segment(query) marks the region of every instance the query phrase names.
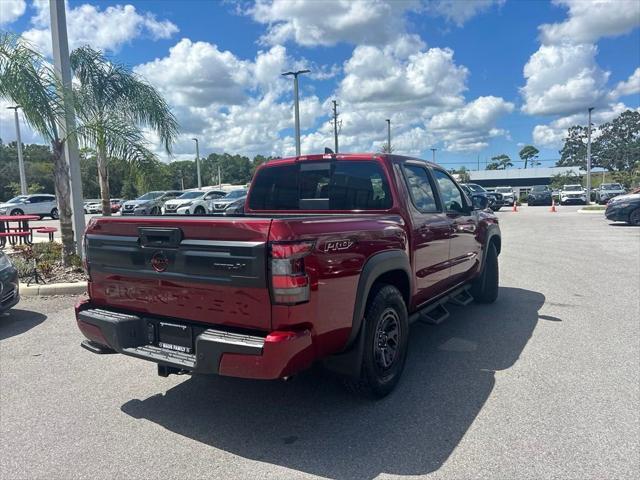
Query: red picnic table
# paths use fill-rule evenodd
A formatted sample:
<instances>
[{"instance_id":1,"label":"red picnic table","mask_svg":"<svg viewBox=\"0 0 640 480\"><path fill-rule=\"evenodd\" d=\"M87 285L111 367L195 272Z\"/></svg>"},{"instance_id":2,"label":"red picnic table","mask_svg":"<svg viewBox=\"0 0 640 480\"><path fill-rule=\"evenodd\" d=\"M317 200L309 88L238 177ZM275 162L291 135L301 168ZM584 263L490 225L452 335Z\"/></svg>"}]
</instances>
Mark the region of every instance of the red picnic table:
<instances>
[{"instance_id":1,"label":"red picnic table","mask_svg":"<svg viewBox=\"0 0 640 480\"><path fill-rule=\"evenodd\" d=\"M29 221L41 219L36 215L5 215L0 217L0 249L5 247L7 240L12 246L19 243L32 244L32 231L29 226Z\"/></svg>"}]
</instances>

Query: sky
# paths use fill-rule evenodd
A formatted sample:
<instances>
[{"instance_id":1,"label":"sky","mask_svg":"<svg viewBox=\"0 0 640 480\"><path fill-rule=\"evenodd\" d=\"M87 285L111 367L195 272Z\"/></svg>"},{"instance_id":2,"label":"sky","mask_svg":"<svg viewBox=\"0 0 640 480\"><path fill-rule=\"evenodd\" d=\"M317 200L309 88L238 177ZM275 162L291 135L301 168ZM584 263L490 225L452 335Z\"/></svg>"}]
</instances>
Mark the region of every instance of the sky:
<instances>
[{"instance_id":1,"label":"sky","mask_svg":"<svg viewBox=\"0 0 640 480\"><path fill-rule=\"evenodd\" d=\"M300 77L301 153L316 153L333 146L332 99L338 102L341 152L378 152L386 141L386 118L391 119L394 152L431 160L434 147L437 161L449 168L483 168L492 156L505 153L520 167L518 152L527 143L538 147L544 167L555 164L568 126L587 123L587 107L595 107L593 120L596 125L610 120L626 109L640 109L640 0L565 0L541 1L503 0L400 0L114 1L67 1L68 32L71 49L85 44L101 50L113 61L125 64L164 94L182 127L172 155L166 156L152 133L148 134L150 145L164 161L194 158L194 137L199 138L201 155L226 152L233 154L287 156L295 154L292 80L280 75L287 70L309 68L312 73ZM51 55L48 0L0 0L0 28L21 34L47 56ZM9 103L0 100L0 136L5 143L16 139L12 112L4 108ZM39 141L22 121L23 142Z\"/></svg>"}]
</instances>

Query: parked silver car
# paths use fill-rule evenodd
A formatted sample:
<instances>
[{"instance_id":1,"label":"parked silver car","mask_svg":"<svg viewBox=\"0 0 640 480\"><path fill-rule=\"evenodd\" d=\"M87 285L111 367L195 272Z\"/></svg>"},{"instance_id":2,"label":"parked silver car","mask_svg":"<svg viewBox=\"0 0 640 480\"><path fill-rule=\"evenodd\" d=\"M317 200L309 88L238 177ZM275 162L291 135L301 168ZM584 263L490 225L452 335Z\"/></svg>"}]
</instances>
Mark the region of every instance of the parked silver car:
<instances>
[{"instance_id":1,"label":"parked silver car","mask_svg":"<svg viewBox=\"0 0 640 480\"><path fill-rule=\"evenodd\" d=\"M623 186L619 183L602 183L599 188L595 190L596 201L600 204L606 204L608 201L617 196L626 194L626 191Z\"/></svg>"},{"instance_id":2,"label":"parked silver car","mask_svg":"<svg viewBox=\"0 0 640 480\"><path fill-rule=\"evenodd\" d=\"M176 198L184 192L181 191L170 191L154 191L146 193L134 200L125 201L120 211L122 215L160 215L163 207L166 201Z\"/></svg>"},{"instance_id":3,"label":"parked silver car","mask_svg":"<svg viewBox=\"0 0 640 480\"><path fill-rule=\"evenodd\" d=\"M34 194L32 195L22 195L15 197L4 203L0 203L0 215L21 215L25 214L32 215L37 215L41 218L48 216L54 219L59 219L59 212L55 195L45 194Z\"/></svg>"},{"instance_id":4,"label":"parked silver car","mask_svg":"<svg viewBox=\"0 0 640 480\"><path fill-rule=\"evenodd\" d=\"M224 197L215 201L213 204L214 209L214 213L222 213L233 204L238 201L245 199L247 195L247 189L238 189L230 192Z\"/></svg>"}]
</instances>

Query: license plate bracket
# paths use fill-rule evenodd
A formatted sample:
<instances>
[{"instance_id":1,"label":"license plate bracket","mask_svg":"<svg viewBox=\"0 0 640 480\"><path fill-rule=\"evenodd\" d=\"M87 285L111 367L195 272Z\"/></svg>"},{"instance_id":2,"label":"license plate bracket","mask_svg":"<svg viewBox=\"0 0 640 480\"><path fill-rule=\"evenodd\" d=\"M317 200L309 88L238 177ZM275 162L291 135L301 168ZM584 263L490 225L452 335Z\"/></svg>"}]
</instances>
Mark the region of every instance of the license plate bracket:
<instances>
[{"instance_id":1,"label":"license plate bracket","mask_svg":"<svg viewBox=\"0 0 640 480\"><path fill-rule=\"evenodd\" d=\"M191 326L176 324L165 322L159 322L158 329L158 346L162 348L185 353L193 353L193 343L192 328Z\"/></svg>"}]
</instances>

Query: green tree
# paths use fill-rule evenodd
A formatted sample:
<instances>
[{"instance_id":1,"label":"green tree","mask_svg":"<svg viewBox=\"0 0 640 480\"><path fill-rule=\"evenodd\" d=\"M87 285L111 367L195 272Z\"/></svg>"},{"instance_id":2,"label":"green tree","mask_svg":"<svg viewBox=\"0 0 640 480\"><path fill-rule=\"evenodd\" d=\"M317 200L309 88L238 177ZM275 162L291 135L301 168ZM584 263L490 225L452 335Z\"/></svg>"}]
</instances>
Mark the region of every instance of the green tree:
<instances>
[{"instance_id":1,"label":"green tree","mask_svg":"<svg viewBox=\"0 0 640 480\"><path fill-rule=\"evenodd\" d=\"M539 150L535 147L531 145L527 145L521 149L519 153L520 158L524 161L524 168L526 169L529 162L534 166L538 163L536 160L539 154Z\"/></svg>"},{"instance_id":2,"label":"green tree","mask_svg":"<svg viewBox=\"0 0 640 480\"><path fill-rule=\"evenodd\" d=\"M599 156L599 161L600 165L609 170L615 172L631 172L636 169L640 168L640 112L630 110L623 112L611 122L607 122L600 126L598 130L599 134L595 141Z\"/></svg>"},{"instance_id":3,"label":"green tree","mask_svg":"<svg viewBox=\"0 0 640 480\"><path fill-rule=\"evenodd\" d=\"M498 165L496 169L501 169L503 170L509 167L510 167L514 166L509 156L505 154L501 154L491 158L492 161Z\"/></svg>"},{"instance_id":4,"label":"green tree","mask_svg":"<svg viewBox=\"0 0 640 480\"><path fill-rule=\"evenodd\" d=\"M107 60L102 53L85 46L71 52L71 65L79 84L75 95L77 112L82 121L82 127L79 131L81 140L87 145L95 148L103 215L110 215L109 160L114 157L133 162L138 162L154 156L147 148L142 129L146 128L156 132L168 154L178 133L178 125L166 102L156 90L122 65Z\"/></svg>"},{"instance_id":5,"label":"green tree","mask_svg":"<svg viewBox=\"0 0 640 480\"><path fill-rule=\"evenodd\" d=\"M469 183L471 180L470 173L468 169L464 166L463 166L458 169L454 169L450 171L450 172L458 177L460 182L463 183Z\"/></svg>"},{"instance_id":6,"label":"green tree","mask_svg":"<svg viewBox=\"0 0 640 480\"><path fill-rule=\"evenodd\" d=\"M486 165L486 170L499 170L500 168L500 163L498 162L491 162Z\"/></svg>"},{"instance_id":7,"label":"green tree","mask_svg":"<svg viewBox=\"0 0 640 480\"><path fill-rule=\"evenodd\" d=\"M68 266L75 251L73 230L71 218L72 212L70 198L69 169L63 155L64 145L68 138L62 135L58 121L64 114L63 90L60 86L49 63L24 40L15 34L3 32L0 36L0 98L7 99L21 106L24 115L28 124L51 145L51 160L53 164L53 175L59 213L63 248L62 255L64 264Z\"/></svg>"}]
</instances>

